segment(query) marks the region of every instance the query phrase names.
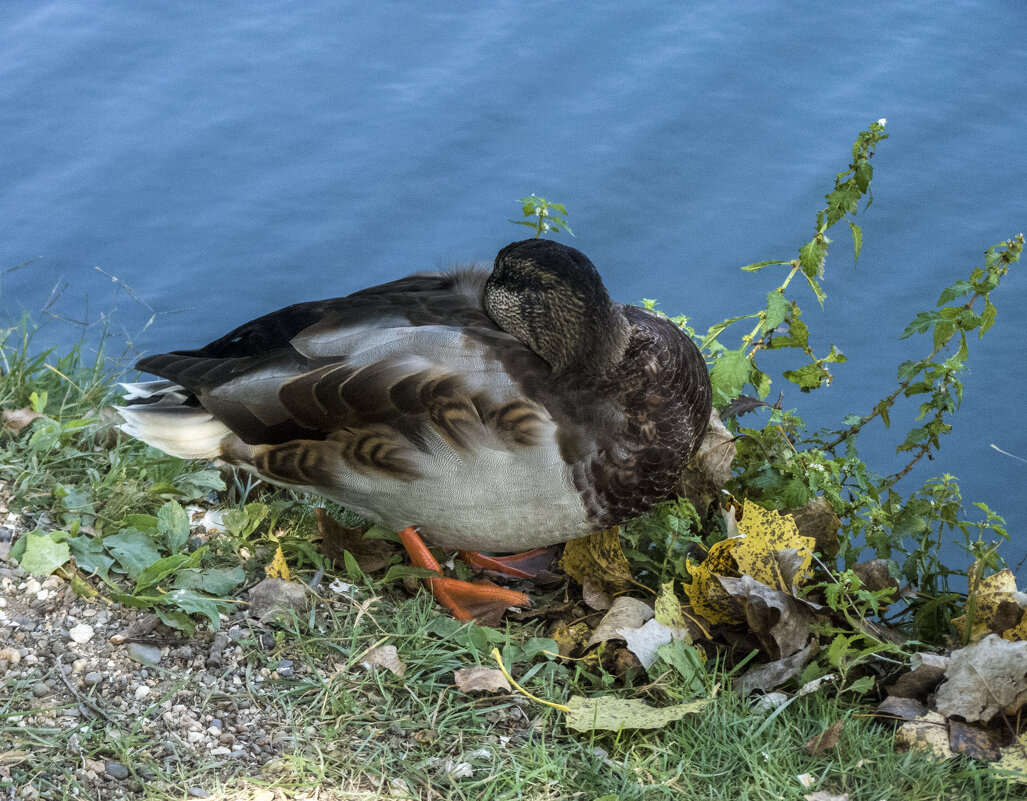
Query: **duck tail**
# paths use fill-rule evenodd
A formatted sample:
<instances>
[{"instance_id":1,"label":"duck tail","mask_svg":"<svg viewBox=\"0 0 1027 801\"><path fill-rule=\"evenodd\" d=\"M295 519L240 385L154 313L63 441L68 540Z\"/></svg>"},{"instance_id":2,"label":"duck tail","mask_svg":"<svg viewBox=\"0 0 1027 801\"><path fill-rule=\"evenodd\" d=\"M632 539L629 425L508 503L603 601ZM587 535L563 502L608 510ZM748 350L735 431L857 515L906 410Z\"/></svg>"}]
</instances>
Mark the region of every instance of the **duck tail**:
<instances>
[{"instance_id":1,"label":"duck tail","mask_svg":"<svg viewBox=\"0 0 1027 801\"><path fill-rule=\"evenodd\" d=\"M220 456L220 443L224 436L230 433L229 429L201 406L187 404L191 394L170 381L155 381L121 385L126 389L125 398L130 405L113 408L125 421L118 427L124 432L172 456L187 459L212 459Z\"/></svg>"}]
</instances>

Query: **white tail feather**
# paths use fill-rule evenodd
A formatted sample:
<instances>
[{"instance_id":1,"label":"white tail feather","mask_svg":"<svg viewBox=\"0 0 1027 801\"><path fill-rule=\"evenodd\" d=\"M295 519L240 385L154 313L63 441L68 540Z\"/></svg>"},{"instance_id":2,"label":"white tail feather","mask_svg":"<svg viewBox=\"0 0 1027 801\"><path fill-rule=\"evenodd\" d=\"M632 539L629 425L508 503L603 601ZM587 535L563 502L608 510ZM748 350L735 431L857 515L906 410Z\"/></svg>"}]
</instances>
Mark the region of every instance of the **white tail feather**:
<instances>
[{"instance_id":1,"label":"white tail feather","mask_svg":"<svg viewBox=\"0 0 1027 801\"><path fill-rule=\"evenodd\" d=\"M211 459L219 456L219 443L230 430L203 408L164 405L158 404L121 407L114 407L125 421L119 428L126 433L173 456L188 459Z\"/></svg>"}]
</instances>

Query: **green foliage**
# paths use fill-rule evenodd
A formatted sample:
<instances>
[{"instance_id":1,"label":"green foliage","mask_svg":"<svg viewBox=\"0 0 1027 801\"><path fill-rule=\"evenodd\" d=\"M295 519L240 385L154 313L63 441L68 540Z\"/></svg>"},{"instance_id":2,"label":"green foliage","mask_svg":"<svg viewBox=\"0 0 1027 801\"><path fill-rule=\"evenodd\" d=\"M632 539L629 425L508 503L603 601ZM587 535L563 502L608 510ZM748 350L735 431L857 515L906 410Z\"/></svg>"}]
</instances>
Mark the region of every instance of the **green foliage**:
<instances>
[{"instance_id":1,"label":"green foliage","mask_svg":"<svg viewBox=\"0 0 1027 801\"><path fill-rule=\"evenodd\" d=\"M534 238L539 238L542 234L551 232L557 233L562 230L574 236L573 232L562 215L566 215L566 209L562 204L551 202L534 194L518 200L522 207L524 218L535 217L535 221L519 220L509 220L515 224L531 227L535 230Z\"/></svg>"}]
</instances>

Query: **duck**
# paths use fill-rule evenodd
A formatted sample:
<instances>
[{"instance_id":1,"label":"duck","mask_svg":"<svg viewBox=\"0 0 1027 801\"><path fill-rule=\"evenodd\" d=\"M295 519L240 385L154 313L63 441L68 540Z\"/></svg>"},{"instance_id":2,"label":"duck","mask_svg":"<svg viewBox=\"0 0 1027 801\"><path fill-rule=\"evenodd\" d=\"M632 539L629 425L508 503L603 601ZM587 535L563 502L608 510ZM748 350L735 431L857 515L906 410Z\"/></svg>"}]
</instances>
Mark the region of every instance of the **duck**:
<instances>
[{"instance_id":1,"label":"duck","mask_svg":"<svg viewBox=\"0 0 1027 801\"><path fill-rule=\"evenodd\" d=\"M125 385L126 405L118 407L125 433L178 458L219 460L276 485L325 497L397 533L414 564L440 574L425 580L436 599L459 619L497 619L507 608L530 606L528 595L495 584L446 577L425 542L461 552L474 566L527 577L532 558L548 547L626 522L676 494L683 471L704 438L711 412L711 386L705 361L693 341L670 320L644 308L613 302L591 260L577 248L539 238L510 243L499 251L490 270L477 267L418 273L339 298L294 304L246 323L201 348L145 356L135 367L159 378Z\"/></svg>"}]
</instances>

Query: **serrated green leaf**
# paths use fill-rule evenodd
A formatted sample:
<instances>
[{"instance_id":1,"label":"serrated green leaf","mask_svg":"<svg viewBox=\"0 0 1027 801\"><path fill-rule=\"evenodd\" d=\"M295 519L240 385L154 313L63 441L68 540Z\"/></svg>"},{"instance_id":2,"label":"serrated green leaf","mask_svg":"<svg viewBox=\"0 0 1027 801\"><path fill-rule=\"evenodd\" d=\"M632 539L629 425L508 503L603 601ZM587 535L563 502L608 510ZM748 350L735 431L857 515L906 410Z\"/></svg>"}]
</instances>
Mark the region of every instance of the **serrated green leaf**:
<instances>
[{"instance_id":1,"label":"serrated green leaf","mask_svg":"<svg viewBox=\"0 0 1027 801\"><path fill-rule=\"evenodd\" d=\"M783 372L783 377L799 386L800 390L804 392L808 392L819 387L828 374L819 364L814 362L795 370L791 370Z\"/></svg>"},{"instance_id":2,"label":"serrated green leaf","mask_svg":"<svg viewBox=\"0 0 1027 801\"><path fill-rule=\"evenodd\" d=\"M748 382L752 364L746 354L746 347L744 346L738 350L728 350L715 360L710 373L710 380L716 397L723 401L729 401L738 396L743 386Z\"/></svg>"},{"instance_id":3,"label":"serrated green leaf","mask_svg":"<svg viewBox=\"0 0 1027 801\"><path fill-rule=\"evenodd\" d=\"M53 532L45 534L33 533L25 534L25 545L19 559L19 563L22 569L33 575L41 577L49 576L55 570L67 562L71 556L70 546L65 541L56 541Z\"/></svg>"},{"instance_id":4,"label":"serrated green leaf","mask_svg":"<svg viewBox=\"0 0 1027 801\"><path fill-rule=\"evenodd\" d=\"M985 308L981 315L981 322L979 334L979 338L983 336L985 332L991 328L995 321L997 314L997 308L989 301L991 300L985 297Z\"/></svg>"},{"instance_id":5,"label":"serrated green leaf","mask_svg":"<svg viewBox=\"0 0 1027 801\"><path fill-rule=\"evenodd\" d=\"M936 305L940 307L950 302L955 299L968 295L973 289L970 283L961 280L956 282L950 286L943 290Z\"/></svg>"},{"instance_id":6,"label":"serrated green leaf","mask_svg":"<svg viewBox=\"0 0 1027 801\"><path fill-rule=\"evenodd\" d=\"M179 495L185 500L195 500L203 497L212 492L220 492L225 490L225 484L217 470L201 470L191 473L184 474L175 478L175 486Z\"/></svg>"},{"instance_id":7,"label":"serrated green leaf","mask_svg":"<svg viewBox=\"0 0 1027 801\"><path fill-rule=\"evenodd\" d=\"M710 327L700 344L700 350L706 351L710 344L715 341L720 334L731 325L742 320L757 318L759 314L749 314L726 319Z\"/></svg>"},{"instance_id":8,"label":"serrated green leaf","mask_svg":"<svg viewBox=\"0 0 1027 801\"><path fill-rule=\"evenodd\" d=\"M940 321L934 326L933 333L933 344L935 348L940 348L952 337L957 327L956 322L944 321Z\"/></svg>"},{"instance_id":9,"label":"serrated green leaf","mask_svg":"<svg viewBox=\"0 0 1027 801\"><path fill-rule=\"evenodd\" d=\"M826 251L818 241L814 238L804 245L800 250L800 266L807 277L811 278L821 276L823 272Z\"/></svg>"},{"instance_id":10,"label":"serrated green leaf","mask_svg":"<svg viewBox=\"0 0 1027 801\"><path fill-rule=\"evenodd\" d=\"M765 318L761 328L761 335L774 330L783 323L791 309L792 305L782 292L777 290L773 290L767 294L767 303L765 313Z\"/></svg>"},{"instance_id":11,"label":"serrated green leaf","mask_svg":"<svg viewBox=\"0 0 1027 801\"><path fill-rule=\"evenodd\" d=\"M710 703L707 699L661 708L650 707L642 701L604 696L596 698L573 696L567 704L568 710L565 722L569 728L582 732L598 730L619 731L623 729L660 729L687 715L702 711Z\"/></svg>"},{"instance_id":12,"label":"serrated green leaf","mask_svg":"<svg viewBox=\"0 0 1027 801\"><path fill-rule=\"evenodd\" d=\"M158 523L158 518L154 515L138 513L127 514L121 522L122 528L133 528L142 531L157 531Z\"/></svg>"},{"instance_id":13,"label":"serrated green leaf","mask_svg":"<svg viewBox=\"0 0 1027 801\"><path fill-rule=\"evenodd\" d=\"M154 611L162 622L171 628L182 631L188 637L192 637L195 632L195 624L188 614L182 611L174 609L170 609L162 605L156 605Z\"/></svg>"}]
</instances>

